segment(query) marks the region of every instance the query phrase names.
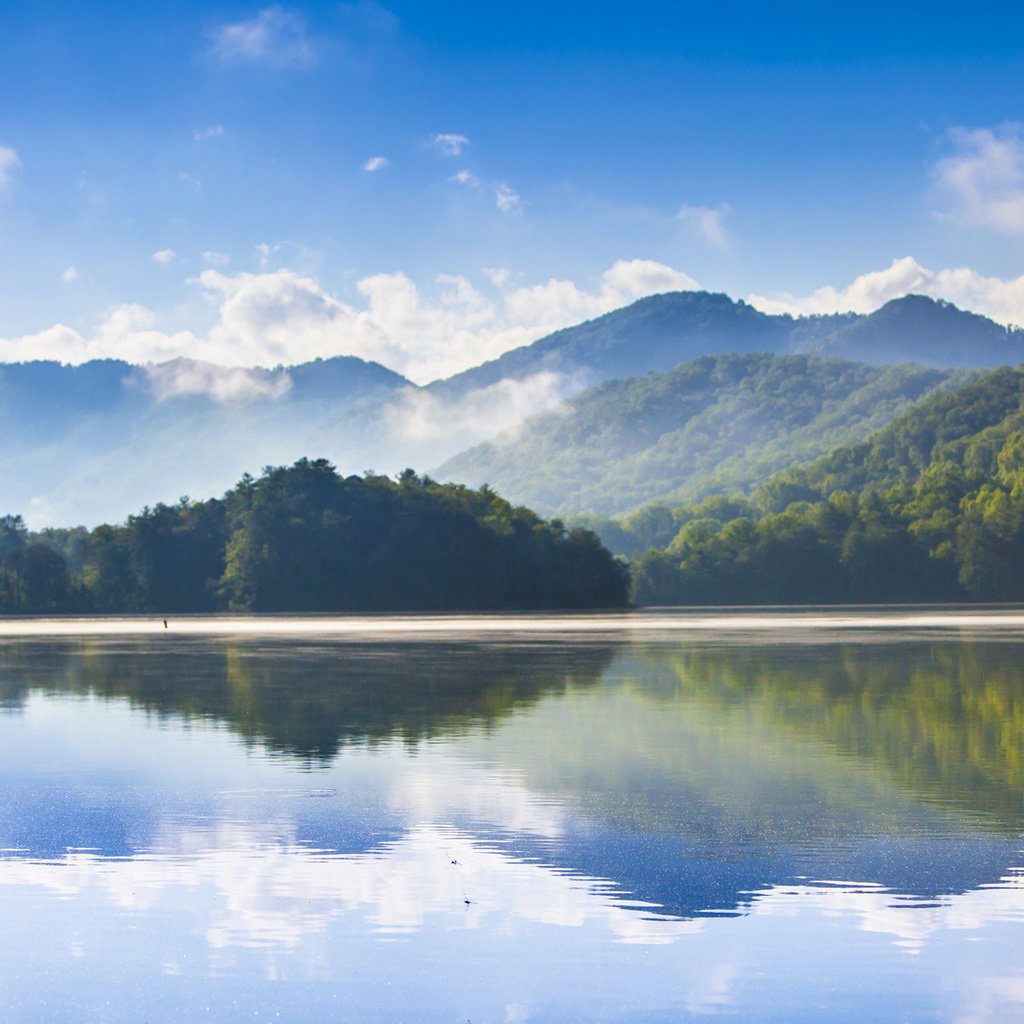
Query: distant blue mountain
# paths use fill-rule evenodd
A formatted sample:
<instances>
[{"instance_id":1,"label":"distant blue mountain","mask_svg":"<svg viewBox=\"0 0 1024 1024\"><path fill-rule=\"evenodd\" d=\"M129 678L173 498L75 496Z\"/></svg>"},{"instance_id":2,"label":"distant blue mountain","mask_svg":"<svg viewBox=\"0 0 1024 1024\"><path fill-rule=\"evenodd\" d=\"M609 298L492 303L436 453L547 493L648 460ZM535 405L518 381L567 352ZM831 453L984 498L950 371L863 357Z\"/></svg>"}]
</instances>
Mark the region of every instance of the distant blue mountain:
<instances>
[{"instance_id":1,"label":"distant blue mountain","mask_svg":"<svg viewBox=\"0 0 1024 1024\"><path fill-rule=\"evenodd\" d=\"M845 314L796 318L786 315L768 315L720 293L678 292L649 297L584 323L557 332L429 387L439 394L453 397L506 378L522 379L543 371L560 373L579 382L573 390L652 371L663 372L702 356L734 353L817 354L876 364L914 363L934 367L987 367L1024 362L1024 330L1005 327L941 301L914 295L894 300L869 315Z\"/></svg>"}]
</instances>

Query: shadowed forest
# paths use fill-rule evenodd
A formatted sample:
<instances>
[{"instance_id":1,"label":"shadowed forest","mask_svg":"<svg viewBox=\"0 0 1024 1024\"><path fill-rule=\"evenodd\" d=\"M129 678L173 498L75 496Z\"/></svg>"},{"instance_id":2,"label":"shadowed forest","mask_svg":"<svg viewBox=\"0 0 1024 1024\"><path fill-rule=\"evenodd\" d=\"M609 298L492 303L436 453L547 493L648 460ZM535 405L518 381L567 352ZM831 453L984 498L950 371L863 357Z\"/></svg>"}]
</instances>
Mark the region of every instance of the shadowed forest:
<instances>
[{"instance_id":1,"label":"shadowed forest","mask_svg":"<svg viewBox=\"0 0 1024 1024\"><path fill-rule=\"evenodd\" d=\"M628 572L587 529L566 530L558 520L544 521L528 509L511 505L489 489L437 483L408 470L396 480L374 475L342 478L327 460L301 460L290 467L268 468L259 479L246 476L224 498L147 507L122 525L29 533L18 515L0 519L0 609L8 613L98 612L103 613L386 611L536 609L622 607L628 600Z\"/></svg>"}]
</instances>

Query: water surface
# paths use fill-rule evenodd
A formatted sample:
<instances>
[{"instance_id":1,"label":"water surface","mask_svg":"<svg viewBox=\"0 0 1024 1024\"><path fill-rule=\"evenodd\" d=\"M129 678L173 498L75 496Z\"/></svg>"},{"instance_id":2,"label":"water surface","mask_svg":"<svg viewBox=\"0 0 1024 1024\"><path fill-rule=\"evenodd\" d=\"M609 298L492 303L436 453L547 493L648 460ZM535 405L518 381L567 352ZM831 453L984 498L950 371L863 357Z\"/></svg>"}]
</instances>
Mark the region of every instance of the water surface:
<instances>
[{"instance_id":1,"label":"water surface","mask_svg":"<svg viewBox=\"0 0 1024 1024\"><path fill-rule=\"evenodd\" d=\"M1024 1017L1024 620L1015 609L968 615L915 609L892 612L688 614L541 617L308 619L89 620L0 623L0 906L0 1013L4 1021L671 1021L723 1016L745 1021L1016 1021Z\"/></svg>"}]
</instances>

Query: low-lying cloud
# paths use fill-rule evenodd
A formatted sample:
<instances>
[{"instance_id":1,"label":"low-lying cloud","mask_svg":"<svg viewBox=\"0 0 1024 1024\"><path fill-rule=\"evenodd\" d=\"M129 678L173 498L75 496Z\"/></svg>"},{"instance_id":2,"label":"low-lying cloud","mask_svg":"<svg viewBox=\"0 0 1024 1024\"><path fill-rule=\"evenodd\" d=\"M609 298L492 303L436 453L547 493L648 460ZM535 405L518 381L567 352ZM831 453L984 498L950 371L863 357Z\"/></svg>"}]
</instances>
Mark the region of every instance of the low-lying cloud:
<instances>
[{"instance_id":1,"label":"low-lying cloud","mask_svg":"<svg viewBox=\"0 0 1024 1024\"><path fill-rule=\"evenodd\" d=\"M270 371L237 367L226 367L182 358L165 363L148 365L139 369L145 386L160 401L186 397L205 397L220 403L234 403L262 398L277 399L288 393L292 386L292 380L286 371Z\"/></svg>"},{"instance_id":2,"label":"low-lying cloud","mask_svg":"<svg viewBox=\"0 0 1024 1024\"><path fill-rule=\"evenodd\" d=\"M419 442L465 438L467 445L500 434L511 441L511 431L532 415L564 408L566 396L579 390L566 375L544 371L519 380L508 378L471 392L457 399L447 399L428 391L408 389L384 410L384 421L390 432L399 440Z\"/></svg>"}]
</instances>

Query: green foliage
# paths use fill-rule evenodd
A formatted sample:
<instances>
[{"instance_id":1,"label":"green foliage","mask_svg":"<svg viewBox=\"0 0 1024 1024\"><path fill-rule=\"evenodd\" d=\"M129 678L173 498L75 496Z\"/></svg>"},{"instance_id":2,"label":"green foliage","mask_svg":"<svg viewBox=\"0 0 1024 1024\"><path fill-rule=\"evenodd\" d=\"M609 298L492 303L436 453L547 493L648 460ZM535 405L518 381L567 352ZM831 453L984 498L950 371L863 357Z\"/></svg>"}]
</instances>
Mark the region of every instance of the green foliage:
<instances>
[{"instance_id":1,"label":"green foliage","mask_svg":"<svg viewBox=\"0 0 1024 1024\"><path fill-rule=\"evenodd\" d=\"M264 612L531 609L618 607L627 602L628 570L605 550L592 532L542 520L528 509L511 505L488 487L477 490L437 483L408 469L395 481L377 475L341 478L327 460L302 460L289 467L268 467L258 480L246 475L223 499L147 507L120 526L101 526L92 531L49 531L32 539L18 516L0 520L0 544L10 549L0 564L0 609L12 612L71 611L178 613L229 609ZM79 575L71 578L66 552L73 552L82 567Z\"/></svg>"},{"instance_id":2,"label":"green foliage","mask_svg":"<svg viewBox=\"0 0 1024 1024\"><path fill-rule=\"evenodd\" d=\"M841 445L862 441L926 394L967 376L916 366L877 367L806 356L775 356L763 354L707 356L680 365L671 371L609 382L587 391L570 402L568 409L535 417L513 436L477 446L445 463L438 472L446 478L474 482L486 480L534 507L562 514L625 514L647 503L675 505L753 489L781 469L817 459ZM641 546L655 541L642 531Z\"/></svg>"},{"instance_id":3,"label":"green foliage","mask_svg":"<svg viewBox=\"0 0 1024 1024\"><path fill-rule=\"evenodd\" d=\"M839 450L811 465L773 477L733 519L710 518L700 506L672 511L683 526L670 543L659 543L636 560L634 571L635 597L640 604L915 602L971 600L1015 601L1024 599L1024 371L1002 368L955 391L928 398L859 446Z\"/></svg>"}]
</instances>

